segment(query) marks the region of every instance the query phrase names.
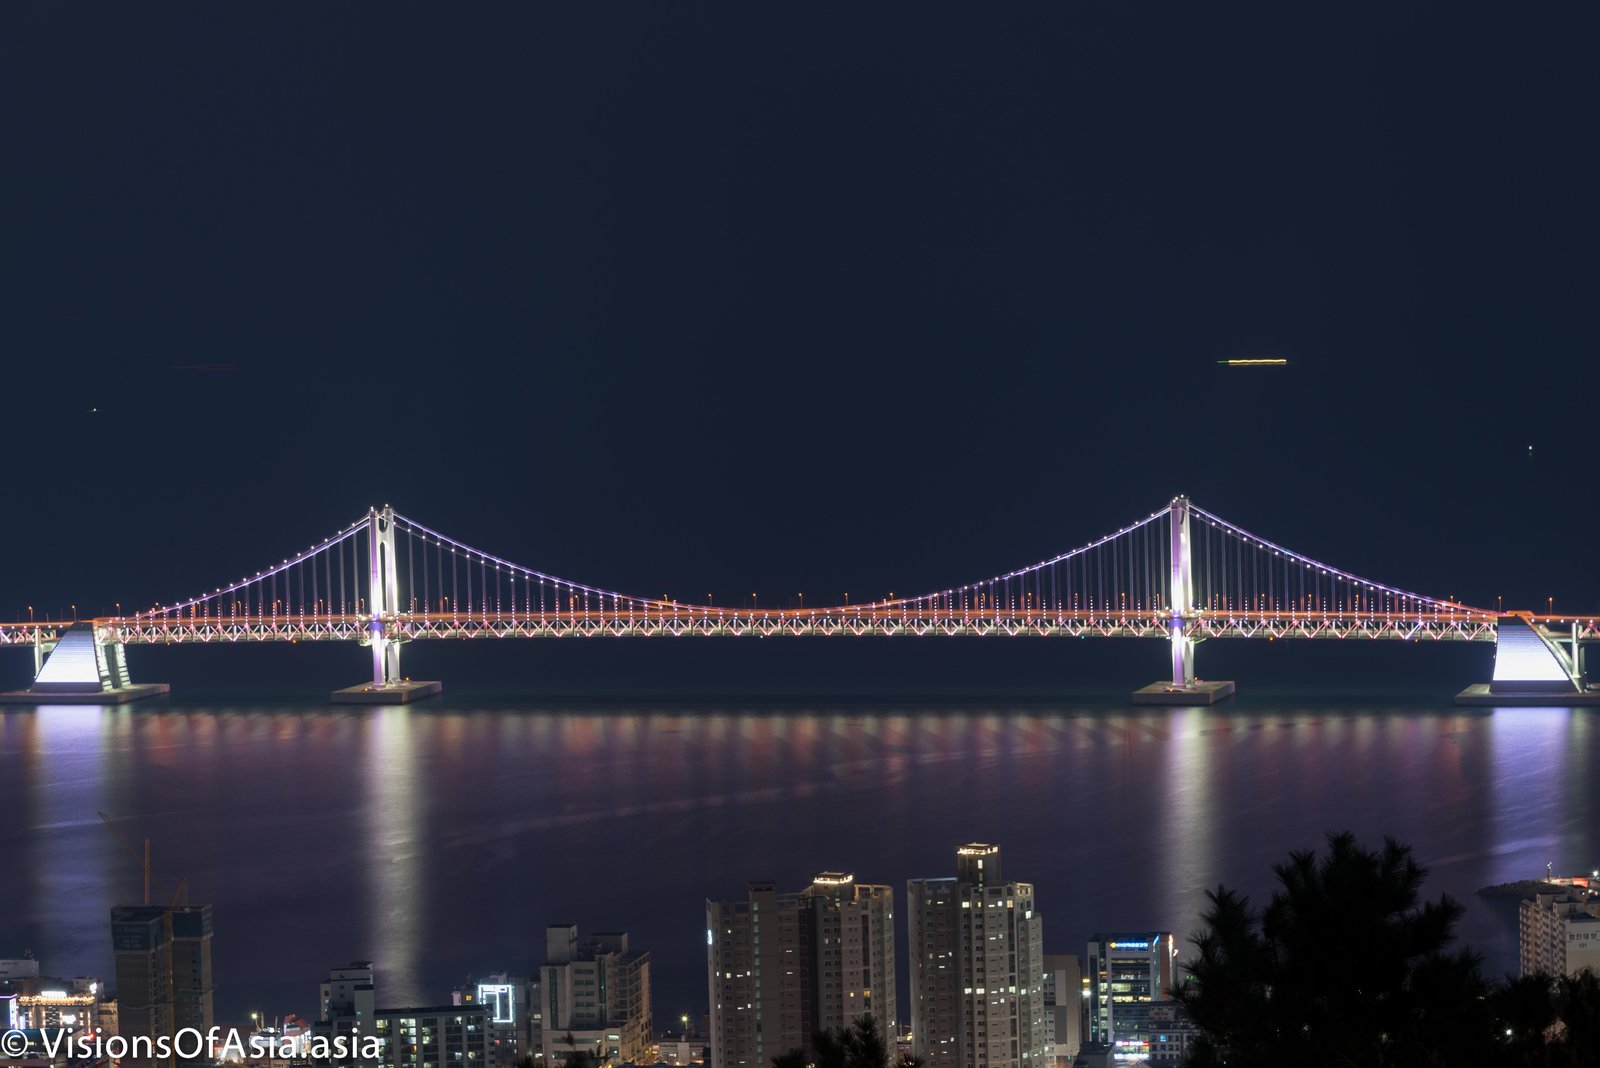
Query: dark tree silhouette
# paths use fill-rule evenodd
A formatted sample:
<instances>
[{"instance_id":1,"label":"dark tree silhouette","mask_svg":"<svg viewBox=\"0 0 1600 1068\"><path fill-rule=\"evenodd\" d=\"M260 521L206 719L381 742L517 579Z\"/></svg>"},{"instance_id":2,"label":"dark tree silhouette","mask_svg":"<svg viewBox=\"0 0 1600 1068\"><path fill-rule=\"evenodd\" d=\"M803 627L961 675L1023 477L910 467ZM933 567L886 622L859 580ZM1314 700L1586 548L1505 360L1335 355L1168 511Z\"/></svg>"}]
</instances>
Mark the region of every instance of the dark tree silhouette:
<instances>
[{"instance_id":1,"label":"dark tree silhouette","mask_svg":"<svg viewBox=\"0 0 1600 1068\"><path fill-rule=\"evenodd\" d=\"M814 1055L809 1058L803 1049L795 1049L772 1057L773 1068L890 1068L890 1045L892 1038L884 1035L875 1017L869 1013L856 1018L848 1027L813 1033L811 1043ZM920 1058L907 1057L900 1060L896 1068L921 1068Z\"/></svg>"},{"instance_id":2,"label":"dark tree silhouette","mask_svg":"<svg viewBox=\"0 0 1600 1068\"><path fill-rule=\"evenodd\" d=\"M1549 977L1542 974L1511 980L1490 995L1490 1005L1496 1021L1497 1039L1506 1050L1502 1063L1511 1068L1595 1068L1600 1065L1600 979L1587 969L1576 976Z\"/></svg>"},{"instance_id":3,"label":"dark tree silhouette","mask_svg":"<svg viewBox=\"0 0 1600 1068\"><path fill-rule=\"evenodd\" d=\"M1347 833L1329 836L1326 856L1319 861L1314 851L1292 853L1288 862L1273 867L1281 887L1258 915L1245 897L1222 887L1210 893L1203 929L1193 937L1198 954L1184 965L1190 976L1174 992L1203 1034L1190 1055L1190 1065L1262 1068L1281 1065L1380 1068L1462 1067L1503 1063L1478 958L1464 949L1450 950L1462 906L1445 896L1418 904L1426 871L1404 846L1389 838L1380 851L1366 851Z\"/></svg>"},{"instance_id":4,"label":"dark tree silhouette","mask_svg":"<svg viewBox=\"0 0 1600 1068\"><path fill-rule=\"evenodd\" d=\"M1600 977L1590 970L1585 970L1577 976L1558 978L1556 988L1556 1005L1564 1042L1575 1050L1586 1050L1590 1064L1600 1063Z\"/></svg>"},{"instance_id":5,"label":"dark tree silhouette","mask_svg":"<svg viewBox=\"0 0 1600 1068\"><path fill-rule=\"evenodd\" d=\"M579 1049L576 1037L571 1031L567 1031L561 1040L569 1047L569 1053L562 1063L564 1068L601 1068L600 1044L597 1042L594 1050L584 1049Z\"/></svg>"}]
</instances>

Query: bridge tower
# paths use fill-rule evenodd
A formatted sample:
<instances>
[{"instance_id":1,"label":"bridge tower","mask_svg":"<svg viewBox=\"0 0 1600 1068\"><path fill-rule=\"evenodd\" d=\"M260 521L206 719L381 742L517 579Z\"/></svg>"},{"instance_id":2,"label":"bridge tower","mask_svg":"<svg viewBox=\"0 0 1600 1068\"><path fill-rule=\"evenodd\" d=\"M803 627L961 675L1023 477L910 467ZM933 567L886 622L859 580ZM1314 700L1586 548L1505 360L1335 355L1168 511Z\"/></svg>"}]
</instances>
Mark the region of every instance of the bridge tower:
<instances>
[{"instance_id":1,"label":"bridge tower","mask_svg":"<svg viewBox=\"0 0 1600 1068\"><path fill-rule=\"evenodd\" d=\"M1200 681L1196 679L1194 664L1195 639L1192 632L1200 614L1194 603L1190 500L1180 494L1171 501L1169 515L1170 535L1169 636L1171 663L1171 682L1157 682L1136 691L1131 699L1136 704L1189 705L1214 703L1233 694L1237 690L1233 681Z\"/></svg>"},{"instance_id":2,"label":"bridge tower","mask_svg":"<svg viewBox=\"0 0 1600 1068\"><path fill-rule=\"evenodd\" d=\"M414 681L406 679L400 674L400 647L407 639L401 624L401 609L394 532L394 510L386 504L382 509L370 508L368 518L367 619L365 644L371 649L373 682L335 691L331 699L337 703L403 703L440 693L443 685L436 681Z\"/></svg>"},{"instance_id":3,"label":"bridge tower","mask_svg":"<svg viewBox=\"0 0 1600 1068\"><path fill-rule=\"evenodd\" d=\"M1195 684L1194 663L1194 642L1189 630L1193 609L1192 563L1189 499L1178 495L1170 504L1171 571L1170 584L1170 613L1169 622L1172 674L1171 685L1174 689L1191 688Z\"/></svg>"},{"instance_id":4,"label":"bridge tower","mask_svg":"<svg viewBox=\"0 0 1600 1068\"><path fill-rule=\"evenodd\" d=\"M394 556L393 509L387 505L381 510L369 510L369 607L368 642L373 656L373 687L389 687L400 680L399 667L400 640L389 635L391 618L398 606L398 584Z\"/></svg>"}]
</instances>

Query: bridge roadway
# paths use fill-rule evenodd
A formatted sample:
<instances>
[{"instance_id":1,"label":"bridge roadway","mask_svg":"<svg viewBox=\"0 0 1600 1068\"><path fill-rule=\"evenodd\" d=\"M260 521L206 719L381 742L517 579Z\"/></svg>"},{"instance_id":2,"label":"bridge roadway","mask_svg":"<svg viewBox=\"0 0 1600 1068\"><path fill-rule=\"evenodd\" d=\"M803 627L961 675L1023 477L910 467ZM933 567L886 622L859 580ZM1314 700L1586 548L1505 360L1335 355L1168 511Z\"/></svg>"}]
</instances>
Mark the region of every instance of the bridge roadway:
<instances>
[{"instance_id":1,"label":"bridge roadway","mask_svg":"<svg viewBox=\"0 0 1600 1068\"><path fill-rule=\"evenodd\" d=\"M923 605L854 606L802 609L724 608L665 604L631 609L534 612L447 612L383 614L384 632L390 641L573 637L722 636L1000 636L1168 638L1172 616L1160 611L1134 611L940 608ZM1477 610L1398 613L1298 610L1200 611L1186 616L1188 631L1194 638L1435 640L1495 642L1498 613ZM185 619L125 617L103 617L92 620L100 640L131 645L323 641L364 641L375 622L369 614L246 614ZM1516 613L1556 640L1600 641L1600 616L1559 616ZM0 623L0 646L54 645L68 623Z\"/></svg>"}]
</instances>

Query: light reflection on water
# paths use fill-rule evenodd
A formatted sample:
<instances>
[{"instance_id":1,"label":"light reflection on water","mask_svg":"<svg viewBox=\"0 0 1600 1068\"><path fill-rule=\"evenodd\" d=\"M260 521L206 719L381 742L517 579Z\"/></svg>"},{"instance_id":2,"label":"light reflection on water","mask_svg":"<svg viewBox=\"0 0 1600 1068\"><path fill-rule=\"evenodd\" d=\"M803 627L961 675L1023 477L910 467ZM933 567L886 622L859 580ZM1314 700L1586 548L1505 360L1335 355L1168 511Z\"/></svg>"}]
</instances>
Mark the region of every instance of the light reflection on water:
<instances>
[{"instance_id":1,"label":"light reflection on water","mask_svg":"<svg viewBox=\"0 0 1600 1068\"><path fill-rule=\"evenodd\" d=\"M1 958L32 949L55 975L109 975L108 909L140 894L139 868L95 814L105 810L134 843L147 834L166 887L186 875L193 900L214 903L219 1012L313 1012L318 981L331 965L372 957L383 1003L441 1002L470 972L536 967L545 923L628 929L652 954L660 1018L703 1009L703 900L769 877L798 888L815 870L844 869L902 892L905 878L949 873L954 845L972 839L1001 843L1007 877L1035 882L1050 951L1078 951L1095 929L1194 929L1207 890L1222 881L1263 899L1273 863L1343 827L1374 844L1386 833L1412 844L1434 871L1427 893L1449 892L1469 905L1462 932L1497 973L1515 968L1515 930L1507 911L1474 896L1482 885L1592 866L1600 858L1592 771L1600 746L1591 711L1526 709L1474 712L1356 707L1129 710L1081 708L788 709L738 706L634 712L438 708L344 710L250 707L156 711L68 707L0 713Z\"/></svg>"}]
</instances>

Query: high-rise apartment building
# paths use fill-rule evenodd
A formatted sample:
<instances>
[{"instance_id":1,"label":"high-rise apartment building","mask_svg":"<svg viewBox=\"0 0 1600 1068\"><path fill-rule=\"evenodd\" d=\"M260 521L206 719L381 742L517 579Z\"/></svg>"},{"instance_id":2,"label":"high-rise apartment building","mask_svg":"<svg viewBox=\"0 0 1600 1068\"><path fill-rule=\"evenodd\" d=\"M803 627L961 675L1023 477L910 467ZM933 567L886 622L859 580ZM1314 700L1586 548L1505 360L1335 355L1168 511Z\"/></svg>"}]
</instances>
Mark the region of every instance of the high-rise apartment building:
<instances>
[{"instance_id":1,"label":"high-rise apartment building","mask_svg":"<svg viewBox=\"0 0 1600 1068\"><path fill-rule=\"evenodd\" d=\"M859 884L849 872L823 872L815 876L811 885L799 893L801 943L810 950L812 1030L840 1030L862 1015L873 1015L888 1042L898 1033L893 888L887 885Z\"/></svg>"},{"instance_id":2,"label":"high-rise apartment building","mask_svg":"<svg viewBox=\"0 0 1600 1068\"><path fill-rule=\"evenodd\" d=\"M115 980L119 1004L119 1026L123 1037L153 1037L173 1033L171 984L170 924L166 909L159 906L121 906L112 908L111 917Z\"/></svg>"},{"instance_id":3,"label":"high-rise apartment building","mask_svg":"<svg viewBox=\"0 0 1600 1068\"><path fill-rule=\"evenodd\" d=\"M1096 934L1088 944L1086 959L1090 991L1087 1042L1109 1046L1126 1054L1142 1053L1149 1048L1150 1004L1170 1000L1178 951L1175 937L1169 932L1143 932L1122 934Z\"/></svg>"},{"instance_id":4,"label":"high-rise apartment building","mask_svg":"<svg viewBox=\"0 0 1600 1068\"><path fill-rule=\"evenodd\" d=\"M1521 974L1574 975L1587 967L1600 976L1600 895L1575 892L1543 893L1522 901L1519 907L1519 942Z\"/></svg>"},{"instance_id":5,"label":"high-rise apartment building","mask_svg":"<svg viewBox=\"0 0 1600 1068\"><path fill-rule=\"evenodd\" d=\"M800 913L793 894L779 892L774 882L749 882L744 901L706 901L708 993L711 1019L711 1063L719 1068L767 1068L773 1056L807 1045L810 1034L804 994L810 984L809 965L800 940Z\"/></svg>"},{"instance_id":6,"label":"high-rise apartment building","mask_svg":"<svg viewBox=\"0 0 1600 1068\"><path fill-rule=\"evenodd\" d=\"M114 907L110 912L121 1035L128 1037L173 1035L185 1027L207 1032L214 1022L212 960L213 917L211 905L141 905Z\"/></svg>"},{"instance_id":7,"label":"high-rise apartment building","mask_svg":"<svg viewBox=\"0 0 1600 1068\"><path fill-rule=\"evenodd\" d=\"M909 880L907 905L913 1053L923 1058L928 1068L1025 1068L1042 1063L1046 1051L1043 988L1045 974L1041 918L1036 909L1032 884L1003 881L999 846L973 842L957 849L957 875L950 877Z\"/></svg>"},{"instance_id":8,"label":"high-rise apartment building","mask_svg":"<svg viewBox=\"0 0 1600 1068\"><path fill-rule=\"evenodd\" d=\"M841 1029L862 1015L872 1015L891 1042L898 1028L892 886L857 883L852 872L822 872L801 892L779 892L773 882L751 882L742 901L707 901L707 966L712 1064L732 1068L766 1068L773 1056L796 1049L809 1050L814 1031Z\"/></svg>"},{"instance_id":9,"label":"high-rise apartment building","mask_svg":"<svg viewBox=\"0 0 1600 1068\"><path fill-rule=\"evenodd\" d=\"M576 1051L588 1051L602 1064L646 1063L652 1041L650 986L650 957L648 952L630 950L626 932L602 932L580 945L575 925L553 925L546 930L546 960L539 975L540 1055L547 1064L564 1060Z\"/></svg>"},{"instance_id":10,"label":"high-rise apartment building","mask_svg":"<svg viewBox=\"0 0 1600 1068\"><path fill-rule=\"evenodd\" d=\"M172 937L173 1021L178 1029L192 1028L205 1033L214 1023L214 983L212 961L213 915L211 905L182 905L170 907Z\"/></svg>"}]
</instances>

